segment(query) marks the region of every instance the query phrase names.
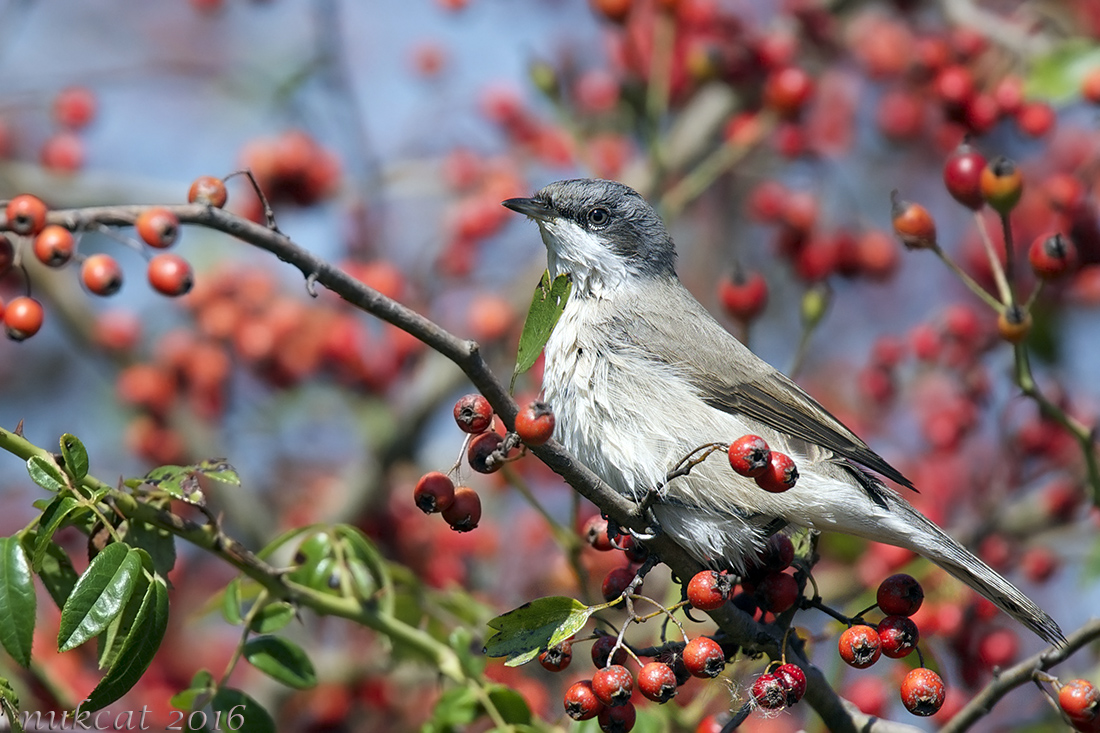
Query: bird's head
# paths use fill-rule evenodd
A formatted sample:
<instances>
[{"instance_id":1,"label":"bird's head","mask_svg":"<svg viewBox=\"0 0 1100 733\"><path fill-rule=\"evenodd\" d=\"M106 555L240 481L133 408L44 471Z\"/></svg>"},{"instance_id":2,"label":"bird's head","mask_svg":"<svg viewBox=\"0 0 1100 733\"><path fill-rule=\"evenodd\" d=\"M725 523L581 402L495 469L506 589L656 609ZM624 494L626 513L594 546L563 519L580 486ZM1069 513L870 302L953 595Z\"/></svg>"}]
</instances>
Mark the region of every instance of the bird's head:
<instances>
[{"instance_id":1,"label":"bird's head","mask_svg":"<svg viewBox=\"0 0 1100 733\"><path fill-rule=\"evenodd\" d=\"M675 247L659 215L641 195L629 187L614 181L591 179L576 179L550 183L530 198L513 198L502 202L506 207L536 220L548 252L551 275L568 274L573 278L573 292L583 296L604 293L639 283L649 278L674 276Z\"/></svg>"}]
</instances>

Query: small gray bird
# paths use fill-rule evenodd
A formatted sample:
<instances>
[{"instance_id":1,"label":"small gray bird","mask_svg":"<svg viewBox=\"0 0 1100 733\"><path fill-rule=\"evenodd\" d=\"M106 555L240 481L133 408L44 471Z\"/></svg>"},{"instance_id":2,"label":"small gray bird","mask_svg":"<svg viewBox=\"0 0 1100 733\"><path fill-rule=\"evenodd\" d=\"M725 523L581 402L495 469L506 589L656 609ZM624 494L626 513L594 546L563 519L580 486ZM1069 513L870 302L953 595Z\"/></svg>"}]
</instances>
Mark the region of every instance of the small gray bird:
<instances>
[{"instance_id":1,"label":"small gray bird","mask_svg":"<svg viewBox=\"0 0 1100 733\"><path fill-rule=\"evenodd\" d=\"M935 525L877 477L881 475L911 489L911 483L795 383L759 358L727 332L683 286L675 273L675 246L658 213L635 190L614 181L579 179L548 184L531 198L508 199L503 205L536 221L547 249L550 274L572 276L572 293L545 349L544 391L557 416L556 436L568 450L617 491L638 501L657 486L661 490L652 508L661 528L703 564L742 571L776 528L786 525L845 533L906 548L932 560L1051 643L1065 639L1055 621L1024 594ZM770 493L734 472L727 461L707 460L665 485L668 472L692 450L706 443L731 441L752 433L794 459L800 476L795 486L784 493Z\"/></svg>"}]
</instances>

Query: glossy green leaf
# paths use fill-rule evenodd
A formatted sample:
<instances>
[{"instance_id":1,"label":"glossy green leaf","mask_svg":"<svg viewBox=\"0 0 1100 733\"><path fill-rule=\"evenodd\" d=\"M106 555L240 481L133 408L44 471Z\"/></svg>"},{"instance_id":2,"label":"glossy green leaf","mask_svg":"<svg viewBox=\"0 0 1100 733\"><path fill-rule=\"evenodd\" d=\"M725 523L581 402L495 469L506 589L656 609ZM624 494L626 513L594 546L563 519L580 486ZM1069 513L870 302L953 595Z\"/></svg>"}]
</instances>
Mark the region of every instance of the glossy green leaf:
<instances>
[{"instance_id":1,"label":"glossy green leaf","mask_svg":"<svg viewBox=\"0 0 1100 733\"><path fill-rule=\"evenodd\" d=\"M88 709L97 710L119 699L137 683L148 668L161 644L168 626L169 614L168 592L164 580L157 576L148 586L140 609L121 649L114 662L100 682L89 695L83 706Z\"/></svg>"},{"instance_id":2,"label":"glossy green leaf","mask_svg":"<svg viewBox=\"0 0 1100 733\"><path fill-rule=\"evenodd\" d=\"M1056 103L1067 101L1079 94L1082 82L1087 73L1100 65L1100 45L1083 38L1071 38L1059 44L1048 53L1030 60L1029 71L1025 79L1025 92L1028 97L1037 98Z\"/></svg>"},{"instance_id":3,"label":"glossy green leaf","mask_svg":"<svg viewBox=\"0 0 1100 733\"><path fill-rule=\"evenodd\" d=\"M47 591L59 609L63 607L78 580L78 576L67 554L56 542L52 541L47 542L45 551L38 574ZM27 556L33 555L37 545L37 531L23 533L22 545Z\"/></svg>"},{"instance_id":4,"label":"glossy green leaf","mask_svg":"<svg viewBox=\"0 0 1100 733\"><path fill-rule=\"evenodd\" d=\"M215 712L222 712L223 730L247 731L247 733L276 733L275 724L269 713L255 700L243 692L232 688L221 688L210 703Z\"/></svg>"},{"instance_id":5,"label":"glossy green leaf","mask_svg":"<svg viewBox=\"0 0 1100 733\"><path fill-rule=\"evenodd\" d=\"M175 565L176 559L175 536L171 533L143 522L130 519L127 523L125 531L125 539L128 545L140 548L148 553L152 562L152 566L156 573L165 578Z\"/></svg>"},{"instance_id":6,"label":"glossy green leaf","mask_svg":"<svg viewBox=\"0 0 1100 733\"><path fill-rule=\"evenodd\" d=\"M80 440L71 434L65 433L60 440L60 447L65 469L74 480L79 481L88 474L89 466L89 459L86 449Z\"/></svg>"},{"instance_id":7,"label":"glossy green leaf","mask_svg":"<svg viewBox=\"0 0 1100 733\"><path fill-rule=\"evenodd\" d=\"M223 483L240 486L241 482L235 468L224 459L208 459L198 463L193 467L197 472L213 480Z\"/></svg>"},{"instance_id":8,"label":"glossy green leaf","mask_svg":"<svg viewBox=\"0 0 1100 733\"><path fill-rule=\"evenodd\" d=\"M68 478L51 456L33 455L27 461L27 469L32 480L41 487L54 493L58 493L69 486Z\"/></svg>"},{"instance_id":9,"label":"glossy green leaf","mask_svg":"<svg viewBox=\"0 0 1100 733\"><path fill-rule=\"evenodd\" d=\"M201 669L194 675L188 688L171 697L169 701L172 706L180 710L187 711L203 708L209 700L203 696L212 696L215 691L214 677L207 669Z\"/></svg>"},{"instance_id":10,"label":"glossy green leaf","mask_svg":"<svg viewBox=\"0 0 1100 733\"><path fill-rule=\"evenodd\" d=\"M97 636L98 654L98 664L100 669L110 668L115 662L119 654L126 643L132 628L139 618L144 609L151 579L147 573L143 573L137 578L132 592L122 611L110 623L104 632Z\"/></svg>"},{"instance_id":11,"label":"glossy green leaf","mask_svg":"<svg viewBox=\"0 0 1100 733\"><path fill-rule=\"evenodd\" d=\"M18 696L6 678L0 677L0 711L6 719L12 733L24 733L24 730L20 722L18 713L19 709L19 700Z\"/></svg>"},{"instance_id":12,"label":"glossy green leaf","mask_svg":"<svg viewBox=\"0 0 1100 733\"><path fill-rule=\"evenodd\" d=\"M520 338L516 364L509 389L513 388L517 377L531 368L537 360L565 308L572 286L570 279L565 275L560 275L551 282L548 269L543 274L534 294Z\"/></svg>"},{"instance_id":13,"label":"glossy green leaf","mask_svg":"<svg viewBox=\"0 0 1100 733\"><path fill-rule=\"evenodd\" d=\"M121 543L113 543L98 554L78 581L62 610L58 641L58 651L68 651L104 631L116 615L120 613L128 600L138 579L143 571L140 553Z\"/></svg>"},{"instance_id":14,"label":"glossy green leaf","mask_svg":"<svg viewBox=\"0 0 1100 733\"><path fill-rule=\"evenodd\" d=\"M32 575L31 566L17 536L0 538L0 618L5 619L0 625L0 641L7 652L16 662L25 667L30 665L36 610L36 598Z\"/></svg>"},{"instance_id":15,"label":"glossy green leaf","mask_svg":"<svg viewBox=\"0 0 1100 733\"><path fill-rule=\"evenodd\" d=\"M581 629L587 622L592 613L601 607L589 607L574 599L566 597L544 597L530 602L491 620L487 623L495 632L485 642L485 655L492 657L508 657L507 666L517 666L533 659L541 650L565 640Z\"/></svg>"},{"instance_id":16,"label":"glossy green leaf","mask_svg":"<svg viewBox=\"0 0 1100 733\"><path fill-rule=\"evenodd\" d=\"M295 609L291 604L281 601L266 604L251 621L250 629L257 633L272 633L285 627L295 617Z\"/></svg>"},{"instance_id":17,"label":"glossy green leaf","mask_svg":"<svg viewBox=\"0 0 1100 733\"><path fill-rule=\"evenodd\" d=\"M298 689L307 689L317 685L317 678L313 666L305 652L299 646L288 640L276 636L262 635L251 638L243 647L242 654L252 665L274 679L290 687Z\"/></svg>"},{"instance_id":18,"label":"glossy green leaf","mask_svg":"<svg viewBox=\"0 0 1100 733\"><path fill-rule=\"evenodd\" d=\"M79 507L79 502L69 494L63 494L56 497L45 509L40 517L32 561L32 566L36 573L40 571L44 560L47 548L54 534L71 512Z\"/></svg>"}]
</instances>

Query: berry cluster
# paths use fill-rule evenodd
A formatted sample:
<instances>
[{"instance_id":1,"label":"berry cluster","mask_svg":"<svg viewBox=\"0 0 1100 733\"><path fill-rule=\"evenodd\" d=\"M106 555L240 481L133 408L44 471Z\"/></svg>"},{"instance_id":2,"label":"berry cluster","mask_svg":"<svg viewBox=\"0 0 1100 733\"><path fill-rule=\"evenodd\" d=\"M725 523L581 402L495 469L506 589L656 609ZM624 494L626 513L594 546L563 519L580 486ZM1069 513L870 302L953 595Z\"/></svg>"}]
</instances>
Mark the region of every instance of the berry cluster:
<instances>
[{"instance_id":1,"label":"berry cluster","mask_svg":"<svg viewBox=\"0 0 1100 733\"><path fill-rule=\"evenodd\" d=\"M792 458L780 452L771 450L768 445L761 437L754 435L745 435L730 444L727 451L730 464L734 471L740 475L754 479L759 487L771 493L781 493L793 488L798 478L798 470Z\"/></svg>"}]
</instances>

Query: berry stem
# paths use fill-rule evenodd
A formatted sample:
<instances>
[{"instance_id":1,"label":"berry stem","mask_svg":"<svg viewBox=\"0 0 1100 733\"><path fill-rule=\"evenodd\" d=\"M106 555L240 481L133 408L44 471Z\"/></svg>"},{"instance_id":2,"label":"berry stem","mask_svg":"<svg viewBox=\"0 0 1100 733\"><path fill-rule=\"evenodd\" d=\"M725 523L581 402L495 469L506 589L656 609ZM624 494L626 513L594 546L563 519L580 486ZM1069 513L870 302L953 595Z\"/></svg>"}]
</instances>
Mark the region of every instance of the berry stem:
<instances>
[{"instance_id":1,"label":"berry stem","mask_svg":"<svg viewBox=\"0 0 1100 733\"><path fill-rule=\"evenodd\" d=\"M1010 307L1015 305L1015 295L1013 285L1015 281L1015 250L1011 225L1008 212L1000 213L1000 219L1003 235L1005 254L1005 277L1007 281L1007 298L1006 302Z\"/></svg>"},{"instance_id":2,"label":"berry stem","mask_svg":"<svg viewBox=\"0 0 1100 733\"><path fill-rule=\"evenodd\" d=\"M937 246L932 249L945 265L952 270L970 290L995 311L999 313L1002 309L1002 304L979 284L956 263L941 248ZM996 257L991 257L994 270L994 277L998 282L1000 290L1000 280L1004 278L1002 272L999 278L997 274L1000 270L1000 264Z\"/></svg>"},{"instance_id":3,"label":"berry stem","mask_svg":"<svg viewBox=\"0 0 1100 733\"><path fill-rule=\"evenodd\" d=\"M996 286L1002 303L1008 304L1012 302L1012 293L1008 278L1000 260L997 255L985 221L980 210L973 212L982 244L988 259ZM1006 254L1008 250L1007 238L1006 240Z\"/></svg>"}]
</instances>

